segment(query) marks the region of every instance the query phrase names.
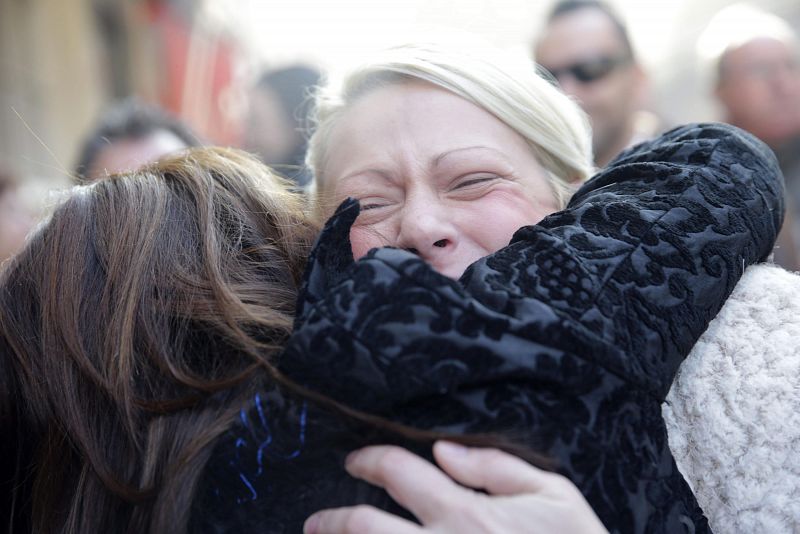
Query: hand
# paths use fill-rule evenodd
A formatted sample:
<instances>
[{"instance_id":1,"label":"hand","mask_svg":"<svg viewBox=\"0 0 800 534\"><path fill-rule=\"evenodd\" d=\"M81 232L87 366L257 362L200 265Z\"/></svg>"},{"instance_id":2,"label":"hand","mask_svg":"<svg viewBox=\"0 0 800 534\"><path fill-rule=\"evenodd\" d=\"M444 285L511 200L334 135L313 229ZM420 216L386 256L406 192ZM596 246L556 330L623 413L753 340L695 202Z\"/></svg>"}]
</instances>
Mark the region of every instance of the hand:
<instances>
[{"instance_id":1,"label":"hand","mask_svg":"<svg viewBox=\"0 0 800 534\"><path fill-rule=\"evenodd\" d=\"M304 534L373 534L377 533L416 534L432 533L449 534L482 533L589 534L608 533L576 487L563 476L543 471L514 456L495 449L468 448L441 440L434 445L434 456L441 469L402 448L391 446L372 446L354 452L347 458L346 469L352 475L386 489L393 499L413 513L423 526L367 505L319 511L309 517L304 526ZM488 495L468 488L484 489Z\"/></svg>"}]
</instances>

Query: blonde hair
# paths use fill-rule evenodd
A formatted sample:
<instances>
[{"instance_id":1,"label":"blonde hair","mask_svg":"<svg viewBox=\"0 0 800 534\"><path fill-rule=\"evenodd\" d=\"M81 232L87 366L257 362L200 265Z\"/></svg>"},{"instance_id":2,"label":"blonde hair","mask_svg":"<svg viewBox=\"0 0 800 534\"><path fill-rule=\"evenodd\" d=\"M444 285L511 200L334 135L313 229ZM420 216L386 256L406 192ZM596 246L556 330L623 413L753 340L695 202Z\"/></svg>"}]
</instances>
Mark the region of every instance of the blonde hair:
<instances>
[{"instance_id":1,"label":"blonde hair","mask_svg":"<svg viewBox=\"0 0 800 534\"><path fill-rule=\"evenodd\" d=\"M415 81L423 81L445 89L471 102L489 112L524 138L545 170L560 207L565 205L572 193L572 184L584 181L594 171L591 144L591 133L586 116L574 102L537 73L535 64L523 56L466 48L452 49L437 45L407 45L389 50L381 57L358 68L345 77L340 87L329 85L317 94L315 114L316 129L310 140L306 161L314 176L310 191L319 200L318 205L325 206L328 177L324 173L330 137L339 120L360 97L382 87Z\"/></svg>"}]
</instances>

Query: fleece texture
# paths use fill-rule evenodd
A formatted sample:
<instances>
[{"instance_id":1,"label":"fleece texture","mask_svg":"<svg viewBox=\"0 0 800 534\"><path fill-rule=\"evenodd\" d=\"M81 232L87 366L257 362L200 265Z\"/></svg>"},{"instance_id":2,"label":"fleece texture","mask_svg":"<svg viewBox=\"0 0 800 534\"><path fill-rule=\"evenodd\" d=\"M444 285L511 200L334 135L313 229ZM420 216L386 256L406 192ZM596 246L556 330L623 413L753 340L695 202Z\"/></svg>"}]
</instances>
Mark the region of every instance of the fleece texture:
<instances>
[{"instance_id":1,"label":"fleece texture","mask_svg":"<svg viewBox=\"0 0 800 534\"><path fill-rule=\"evenodd\" d=\"M663 409L672 450L677 464L691 486L714 531L722 533L800 533L800 276L768 263L749 267L718 315L711 323L681 367Z\"/></svg>"}]
</instances>

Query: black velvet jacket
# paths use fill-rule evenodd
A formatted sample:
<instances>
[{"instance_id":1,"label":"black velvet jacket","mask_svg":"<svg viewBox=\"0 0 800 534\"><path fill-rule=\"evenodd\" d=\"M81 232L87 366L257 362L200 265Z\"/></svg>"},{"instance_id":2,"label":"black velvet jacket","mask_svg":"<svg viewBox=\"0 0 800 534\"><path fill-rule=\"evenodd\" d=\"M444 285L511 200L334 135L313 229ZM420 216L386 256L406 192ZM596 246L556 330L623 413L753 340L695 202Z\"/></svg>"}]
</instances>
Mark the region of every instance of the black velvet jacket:
<instances>
[{"instance_id":1,"label":"black velvet jacket","mask_svg":"<svg viewBox=\"0 0 800 534\"><path fill-rule=\"evenodd\" d=\"M556 460L557 468L578 486L610 532L709 532L707 522L671 456L660 409L679 365L727 298L746 266L767 258L783 218L782 179L773 154L758 140L732 127L714 124L683 127L631 149L578 191L566 209L516 233L509 246L471 266L458 282L441 276L413 254L395 249L380 249L353 263L347 235L358 208L346 204L328 225L310 261L295 330L280 365L295 380L355 408L423 428L458 432L506 432ZM398 510L385 492L349 477L341 464L350 447L359 445L359 436L323 410L265 387L213 452L193 508L192 532L300 532L304 518L321 508L362 503Z\"/></svg>"}]
</instances>

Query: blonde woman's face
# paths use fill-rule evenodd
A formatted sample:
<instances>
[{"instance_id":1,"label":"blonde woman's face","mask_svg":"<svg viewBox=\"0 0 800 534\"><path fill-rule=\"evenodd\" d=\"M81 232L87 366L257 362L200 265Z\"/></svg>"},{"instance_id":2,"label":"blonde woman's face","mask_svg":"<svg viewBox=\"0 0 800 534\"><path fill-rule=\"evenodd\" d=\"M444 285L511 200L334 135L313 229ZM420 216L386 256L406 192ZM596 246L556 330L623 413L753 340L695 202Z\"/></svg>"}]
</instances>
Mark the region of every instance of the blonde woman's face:
<instances>
[{"instance_id":1,"label":"blonde woman's face","mask_svg":"<svg viewBox=\"0 0 800 534\"><path fill-rule=\"evenodd\" d=\"M387 86L364 95L342 117L331 134L328 160L324 169L325 179L337 202L352 196L360 201L362 211L351 231L353 254L357 259L373 248L387 245L414 251L443 275L458 278L471 263L506 246L515 231L523 226L533 224L557 210L557 201L543 170L524 139L501 121L481 108L454 94L426 83L416 82Z\"/></svg>"}]
</instances>

